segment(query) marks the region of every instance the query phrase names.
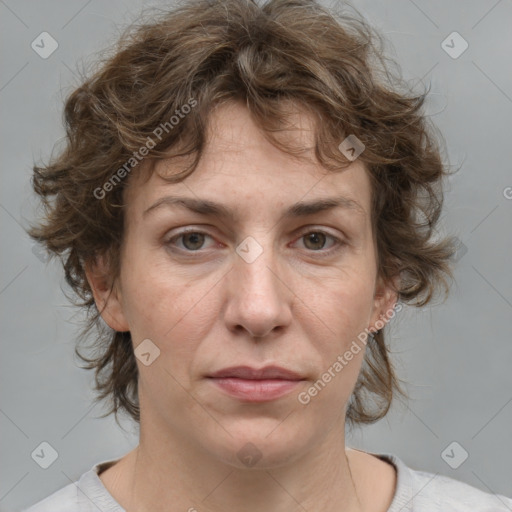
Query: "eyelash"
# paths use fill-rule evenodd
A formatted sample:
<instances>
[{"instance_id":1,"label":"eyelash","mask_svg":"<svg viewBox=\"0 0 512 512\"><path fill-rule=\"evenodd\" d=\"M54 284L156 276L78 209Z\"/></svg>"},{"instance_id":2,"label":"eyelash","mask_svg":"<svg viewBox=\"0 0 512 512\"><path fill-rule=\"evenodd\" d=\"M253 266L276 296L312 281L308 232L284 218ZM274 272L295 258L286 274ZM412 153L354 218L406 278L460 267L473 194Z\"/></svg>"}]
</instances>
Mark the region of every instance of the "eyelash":
<instances>
[{"instance_id":1,"label":"eyelash","mask_svg":"<svg viewBox=\"0 0 512 512\"><path fill-rule=\"evenodd\" d=\"M320 233L333 240L334 242L333 247L328 250L324 250L320 249L316 251L314 250L308 250L308 252L314 253L316 258L317 257L329 256L343 248L346 244L346 243L333 235L321 229L314 229L302 233L297 240L299 240L312 233ZM202 249L199 249L195 251L180 248L172 247L173 243L177 240L188 234L199 234L214 238L206 232L191 228L180 232L167 240L164 245L171 247L171 249L179 252L191 254L197 253L201 253Z\"/></svg>"}]
</instances>

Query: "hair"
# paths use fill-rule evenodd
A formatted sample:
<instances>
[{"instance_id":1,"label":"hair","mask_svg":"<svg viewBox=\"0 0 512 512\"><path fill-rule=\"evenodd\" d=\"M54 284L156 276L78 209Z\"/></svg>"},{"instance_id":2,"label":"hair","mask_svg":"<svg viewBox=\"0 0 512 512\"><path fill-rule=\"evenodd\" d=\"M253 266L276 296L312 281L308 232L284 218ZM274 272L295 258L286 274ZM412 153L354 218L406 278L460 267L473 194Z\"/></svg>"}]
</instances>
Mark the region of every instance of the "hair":
<instances>
[{"instance_id":1,"label":"hair","mask_svg":"<svg viewBox=\"0 0 512 512\"><path fill-rule=\"evenodd\" d=\"M392 74L383 51L383 39L352 6L353 13L335 12L312 0L273 0L261 5L252 0L189 0L129 26L91 74L66 99L64 110L66 135L64 148L45 165L35 166L31 182L44 207L44 219L27 231L33 239L43 244L52 257L59 255L76 306L88 312L78 341L93 333L94 357L83 356L76 345L75 352L95 374L95 401L109 400L110 408L106 414L124 412L140 424L137 367L130 332L117 332L102 323L84 268L100 254L108 261L112 288L120 270L120 253L124 230L124 191L134 174L144 167L137 164L173 157L192 157L192 163L184 171L165 178L177 183L195 171L204 149L209 116L215 107L231 101L242 101L268 141L295 158L300 158L300 149L277 137L286 127L294 107L306 110L315 121L315 158L330 172L339 172L352 162L338 148L347 135L354 135L365 147L359 157L370 176L372 191L372 226L376 249L378 276L393 287L393 278L399 274L398 300L419 307L431 302L442 287L447 295L455 246L453 238L440 237L436 230L443 203L442 180L448 173L433 126L422 109L428 90L416 94L400 76ZM385 416L395 395L407 397L393 368L382 328L369 338L365 358L346 411L348 425L372 423Z\"/></svg>"}]
</instances>

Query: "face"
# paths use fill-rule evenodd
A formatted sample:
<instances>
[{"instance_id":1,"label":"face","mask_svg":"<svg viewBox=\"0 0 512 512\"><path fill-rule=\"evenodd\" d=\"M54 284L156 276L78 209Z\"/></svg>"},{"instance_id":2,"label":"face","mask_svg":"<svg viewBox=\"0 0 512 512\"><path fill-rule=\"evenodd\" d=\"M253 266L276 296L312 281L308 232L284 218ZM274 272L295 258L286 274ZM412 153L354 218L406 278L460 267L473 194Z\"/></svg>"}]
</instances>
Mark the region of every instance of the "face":
<instances>
[{"instance_id":1,"label":"face","mask_svg":"<svg viewBox=\"0 0 512 512\"><path fill-rule=\"evenodd\" d=\"M242 104L232 102L213 111L207 148L197 170L180 183L168 183L158 175L177 171L175 161L161 160L147 183L133 175L126 193L126 230L122 250L121 271L114 295L110 296L102 318L117 331L130 330L138 359L141 435L172 438L187 446L194 446L224 462L241 467L243 453L254 451L268 467L298 458L326 441L333 433L343 435L346 406L357 379L366 347L357 338L395 304L396 296L378 282L370 215L371 189L366 169L358 159L342 172L331 173L314 162L300 162L271 145L256 128ZM306 147L313 147L313 129L307 114L297 112L292 136ZM223 377L211 378L217 371L240 366L258 370L272 366L294 374L226 372ZM106 298L90 273L98 307ZM223 208L219 212L198 204L205 200ZM321 200L339 201L339 205L328 207ZM316 203L316 207L299 207L296 203ZM352 358L343 357L350 350Z\"/></svg>"}]
</instances>

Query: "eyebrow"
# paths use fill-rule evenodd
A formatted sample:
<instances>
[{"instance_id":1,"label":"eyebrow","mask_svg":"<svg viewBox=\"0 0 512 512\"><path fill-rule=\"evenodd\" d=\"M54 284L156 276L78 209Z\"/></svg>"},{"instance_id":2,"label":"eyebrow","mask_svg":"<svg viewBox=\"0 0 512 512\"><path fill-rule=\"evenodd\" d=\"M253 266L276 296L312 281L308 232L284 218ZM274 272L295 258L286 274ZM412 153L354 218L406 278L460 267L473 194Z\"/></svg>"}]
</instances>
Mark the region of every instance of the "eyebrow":
<instances>
[{"instance_id":1,"label":"eyebrow","mask_svg":"<svg viewBox=\"0 0 512 512\"><path fill-rule=\"evenodd\" d=\"M201 215L210 216L216 216L222 218L238 220L238 218L235 212L224 205L209 200L177 196L165 196L157 200L157 201L142 213L143 219L151 212L163 206L178 206L184 208ZM303 217L330 210L337 208L341 208L352 211L363 217L366 215L364 208L356 201L347 197L341 196L335 196L311 201L307 202L303 201L293 204L284 211L281 216L281 220L287 218L296 218Z\"/></svg>"}]
</instances>

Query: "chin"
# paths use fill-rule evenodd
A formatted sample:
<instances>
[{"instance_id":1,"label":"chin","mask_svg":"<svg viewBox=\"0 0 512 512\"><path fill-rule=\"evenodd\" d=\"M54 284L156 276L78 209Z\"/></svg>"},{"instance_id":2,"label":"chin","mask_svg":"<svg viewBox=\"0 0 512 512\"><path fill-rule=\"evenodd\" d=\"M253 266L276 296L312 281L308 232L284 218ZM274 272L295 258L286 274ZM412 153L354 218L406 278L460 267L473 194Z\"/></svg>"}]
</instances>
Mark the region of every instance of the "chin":
<instances>
[{"instance_id":1,"label":"chin","mask_svg":"<svg viewBox=\"0 0 512 512\"><path fill-rule=\"evenodd\" d=\"M289 464L303 456L313 444L314 432L309 436L305 435L305 429L303 425L299 425L295 422L279 421L273 420L272 423L268 420L260 422L253 420L251 424L243 422L231 428L225 428L231 435L225 433L222 440L217 438L211 449L212 454L226 464L241 469L251 469L255 470L275 468Z\"/></svg>"}]
</instances>

